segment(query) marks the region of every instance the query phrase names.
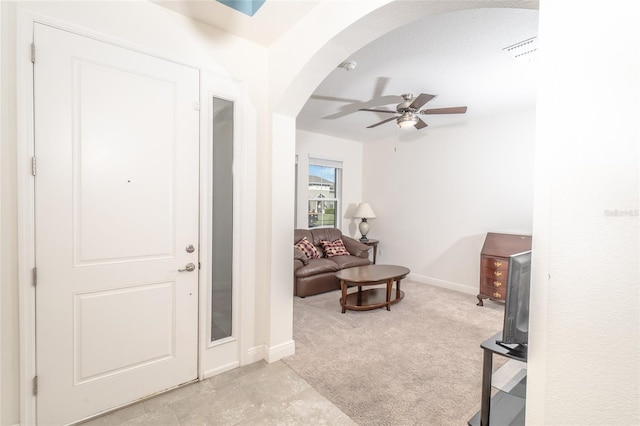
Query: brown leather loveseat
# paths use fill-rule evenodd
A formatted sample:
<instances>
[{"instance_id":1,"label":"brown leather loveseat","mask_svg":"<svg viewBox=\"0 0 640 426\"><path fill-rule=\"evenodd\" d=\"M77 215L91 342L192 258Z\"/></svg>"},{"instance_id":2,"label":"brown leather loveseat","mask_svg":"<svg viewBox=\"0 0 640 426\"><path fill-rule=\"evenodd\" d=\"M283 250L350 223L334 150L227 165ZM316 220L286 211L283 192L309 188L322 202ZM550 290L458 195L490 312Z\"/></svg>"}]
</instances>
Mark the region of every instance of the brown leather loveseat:
<instances>
[{"instance_id":1,"label":"brown leather loveseat","mask_svg":"<svg viewBox=\"0 0 640 426\"><path fill-rule=\"evenodd\" d=\"M370 265L368 251L370 247L350 237L343 235L339 229L329 228L309 229L294 229L294 296L304 297L339 289L339 282L335 276L336 272L343 269L358 266ZM319 252L320 258L311 258L302 250L295 247L303 238L307 239L315 248ZM323 249L322 241L334 242L337 240L341 240L348 254L333 254L331 248Z\"/></svg>"}]
</instances>

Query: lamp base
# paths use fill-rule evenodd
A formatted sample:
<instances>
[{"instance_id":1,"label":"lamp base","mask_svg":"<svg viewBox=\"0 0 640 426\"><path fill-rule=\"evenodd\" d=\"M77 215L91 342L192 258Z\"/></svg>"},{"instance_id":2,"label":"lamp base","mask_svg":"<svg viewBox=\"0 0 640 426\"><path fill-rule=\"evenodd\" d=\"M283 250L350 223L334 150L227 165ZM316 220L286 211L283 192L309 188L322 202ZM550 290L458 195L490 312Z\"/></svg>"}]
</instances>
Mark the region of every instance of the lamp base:
<instances>
[{"instance_id":1,"label":"lamp base","mask_svg":"<svg viewBox=\"0 0 640 426\"><path fill-rule=\"evenodd\" d=\"M359 225L359 229L362 236L359 241L368 241L367 235L369 230L370 226L368 223L366 218L362 218L362 220Z\"/></svg>"}]
</instances>

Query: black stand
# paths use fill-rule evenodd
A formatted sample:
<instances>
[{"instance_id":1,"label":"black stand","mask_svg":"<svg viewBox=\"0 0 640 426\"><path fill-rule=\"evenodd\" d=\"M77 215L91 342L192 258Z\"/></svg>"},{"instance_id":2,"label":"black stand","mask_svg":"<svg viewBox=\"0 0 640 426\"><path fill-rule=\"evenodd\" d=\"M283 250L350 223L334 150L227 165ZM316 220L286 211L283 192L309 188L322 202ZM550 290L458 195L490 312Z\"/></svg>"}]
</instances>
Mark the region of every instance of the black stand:
<instances>
[{"instance_id":1,"label":"black stand","mask_svg":"<svg viewBox=\"0 0 640 426\"><path fill-rule=\"evenodd\" d=\"M526 363L527 355L527 350L528 350L527 346L518 344L506 344L499 340L496 340L496 344L508 351L511 356L516 357L513 359L522 358Z\"/></svg>"},{"instance_id":2,"label":"black stand","mask_svg":"<svg viewBox=\"0 0 640 426\"><path fill-rule=\"evenodd\" d=\"M526 376L509 392L498 391L491 399L491 386L493 353L523 362L527 361L526 353L519 345L513 348L498 342L501 333L498 333L485 341L480 345L483 350L483 369L481 410L467 422L469 426L488 426L492 424L498 426L507 426L525 425Z\"/></svg>"}]
</instances>

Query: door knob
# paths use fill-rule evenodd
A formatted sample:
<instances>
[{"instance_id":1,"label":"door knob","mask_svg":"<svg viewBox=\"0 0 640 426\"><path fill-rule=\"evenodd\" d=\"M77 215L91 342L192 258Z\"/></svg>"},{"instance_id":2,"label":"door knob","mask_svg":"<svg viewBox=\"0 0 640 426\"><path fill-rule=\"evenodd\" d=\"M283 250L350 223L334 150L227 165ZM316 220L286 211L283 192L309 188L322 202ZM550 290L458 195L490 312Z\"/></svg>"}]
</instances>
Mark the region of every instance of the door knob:
<instances>
[{"instance_id":1,"label":"door knob","mask_svg":"<svg viewBox=\"0 0 640 426\"><path fill-rule=\"evenodd\" d=\"M195 270L195 265L192 263L188 263L185 267L184 269L180 269L177 271L182 272L188 271L186 272L191 272Z\"/></svg>"}]
</instances>

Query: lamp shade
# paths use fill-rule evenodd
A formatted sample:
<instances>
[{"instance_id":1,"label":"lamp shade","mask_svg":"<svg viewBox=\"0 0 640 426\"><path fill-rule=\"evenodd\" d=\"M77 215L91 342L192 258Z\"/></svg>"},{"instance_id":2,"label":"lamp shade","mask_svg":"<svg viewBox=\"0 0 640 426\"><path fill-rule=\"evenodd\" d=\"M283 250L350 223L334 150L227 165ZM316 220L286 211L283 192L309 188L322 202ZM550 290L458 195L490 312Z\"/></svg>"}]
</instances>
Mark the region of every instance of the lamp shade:
<instances>
[{"instance_id":1,"label":"lamp shade","mask_svg":"<svg viewBox=\"0 0 640 426\"><path fill-rule=\"evenodd\" d=\"M355 218L376 218L376 216L373 210L369 204L367 203L360 203L357 208L353 216Z\"/></svg>"}]
</instances>

